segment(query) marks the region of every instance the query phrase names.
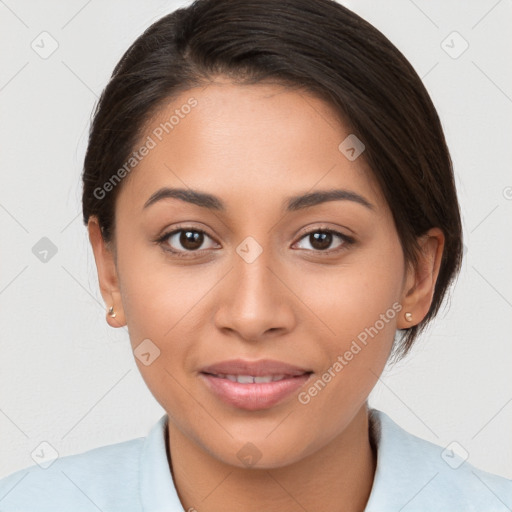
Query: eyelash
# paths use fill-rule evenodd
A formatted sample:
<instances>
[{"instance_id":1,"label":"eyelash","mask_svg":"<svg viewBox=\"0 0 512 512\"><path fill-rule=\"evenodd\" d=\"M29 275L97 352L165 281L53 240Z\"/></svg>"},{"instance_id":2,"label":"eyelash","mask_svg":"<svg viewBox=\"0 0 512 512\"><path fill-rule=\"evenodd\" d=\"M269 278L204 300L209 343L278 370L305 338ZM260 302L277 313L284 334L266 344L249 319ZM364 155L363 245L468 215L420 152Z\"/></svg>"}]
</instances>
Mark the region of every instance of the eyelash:
<instances>
[{"instance_id":1,"label":"eyelash","mask_svg":"<svg viewBox=\"0 0 512 512\"><path fill-rule=\"evenodd\" d=\"M162 248L165 251L175 256L182 258L188 258L196 254L205 250L186 251L188 250L178 251L174 249L170 249L167 240L174 235L186 231L203 234L213 240L213 239L206 231L196 228L184 226L163 234L163 235L155 240ZM337 231L329 228L317 228L306 232L300 236L299 241L314 233L331 234L340 238L343 243L341 246L333 250L316 250L302 249L304 250L316 253L320 255L332 255L347 249L351 245L355 244L355 239Z\"/></svg>"}]
</instances>

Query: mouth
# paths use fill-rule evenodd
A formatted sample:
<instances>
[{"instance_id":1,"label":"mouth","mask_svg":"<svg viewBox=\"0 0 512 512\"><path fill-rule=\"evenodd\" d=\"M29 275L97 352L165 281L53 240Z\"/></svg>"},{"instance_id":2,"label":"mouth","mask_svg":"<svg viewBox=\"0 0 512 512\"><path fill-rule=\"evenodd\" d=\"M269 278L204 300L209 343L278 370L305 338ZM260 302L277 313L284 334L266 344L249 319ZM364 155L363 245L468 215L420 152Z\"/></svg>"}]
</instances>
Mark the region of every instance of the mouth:
<instances>
[{"instance_id":1,"label":"mouth","mask_svg":"<svg viewBox=\"0 0 512 512\"><path fill-rule=\"evenodd\" d=\"M233 375L215 374L211 374L205 373L205 375L211 375L211 376L223 379L227 379L232 382L236 382L240 384L267 383L280 381L289 378L293 376L283 374L279 375L266 375L262 376L244 375Z\"/></svg>"},{"instance_id":2,"label":"mouth","mask_svg":"<svg viewBox=\"0 0 512 512\"><path fill-rule=\"evenodd\" d=\"M266 409L274 406L281 402L303 386L311 378L313 371L277 361L265 360L252 362L240 360L234 360L224 362L204 368L200 371L199 376L213 394L225 403L238 408L252 411Z\"/></svg>"}]
</instances>

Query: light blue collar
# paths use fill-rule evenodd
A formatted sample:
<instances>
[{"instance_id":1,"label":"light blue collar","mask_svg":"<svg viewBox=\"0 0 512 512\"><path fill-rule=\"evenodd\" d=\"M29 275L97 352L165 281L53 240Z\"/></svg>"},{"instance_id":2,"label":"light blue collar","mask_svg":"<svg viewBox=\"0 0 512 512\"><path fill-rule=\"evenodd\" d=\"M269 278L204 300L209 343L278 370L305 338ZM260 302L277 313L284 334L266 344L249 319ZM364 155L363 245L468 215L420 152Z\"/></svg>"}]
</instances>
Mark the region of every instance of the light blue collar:
<instances>
[{"instance_id":1,"label":"light blue collar","mask_svg":"<svg viewBox=\"0 0 512 512\"><path fill-rule=\"evenodd\" d=\"M376 409L369 409L369 418L372 436L377 448L377 466L372 488L365 512L420 512L445 511L456 512L483 511L487 512L512 510L512 481L477 469L453 454L447 459L445 450L441 447L408 433L398 425L386 414ZM140 491L142 504L145 512L184 512L174 484L167 457L166 441L168 416L164 415L153 427L144 442L140 467Z\"/></svg>"},{"instance_id":2,"label":"light blue collar","mask_svg":"<svg viewBox=\"0 0 512 512\"><path fill-rule=\"evenodd\" d=\"M141 500L144 511L151 512L183 512L183 508L177 494L172 477L167 457L166 441L168 417L166 413L152 428L145 441L142 451L140 469L141 473L140 478L140 488Z\"/></svg>"}]
</instances>

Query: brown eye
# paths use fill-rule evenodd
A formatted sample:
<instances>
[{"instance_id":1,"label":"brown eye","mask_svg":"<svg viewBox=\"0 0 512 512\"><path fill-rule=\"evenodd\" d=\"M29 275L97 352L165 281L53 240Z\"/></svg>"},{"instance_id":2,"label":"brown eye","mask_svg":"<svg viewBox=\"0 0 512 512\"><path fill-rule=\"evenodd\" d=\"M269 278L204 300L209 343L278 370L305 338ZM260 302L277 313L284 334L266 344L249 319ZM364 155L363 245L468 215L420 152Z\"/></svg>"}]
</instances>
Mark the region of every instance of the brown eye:
<instances>
[{"instance_id":1,"label":"brown eye","mask_svg":"<svg viewBox=\"0 0 512 512\"><path fill-rule=\"evenodd\" d=\"M324 250L328 249L332 242L333 237L332 233L324 232L316 232L309 235L311 244L315 249L320 250Z\"/></svg>"},{"instance_id":2,"label":"brown eye","mask_svg":"<svg viewBox=\"0 0 512 512\"><path fill-rule=\"evenodd\" d=\"M201 249L205 249L212 248L212 246L202 247L208 239L214 241L203 231L198 229L186 228L182 228L163 235L158 241L163 245L165 249L171 252L177 253L196 252Z\"/></svg>"},{"instance_id":3,"label":"brown eye","mask_svg":"<svg viewBox=\"0 0 512 512\"><path fill-rule=\"evenodd\" d=\"M202 232L195 231L183 230L179 238L179 242L181 246L188 250L196 250L200 248L204 240L204 236Z\"/></svg>"},{"instance_id":4,"label":"brown eye","mask_svg":"<svg viewBox=\"0 0 512 512\"><path fill-rule=\"evenodd\" d=\"M315 252L324 252L329 253L336 252L345 248L354 243L354 239L336 231L323 229L316 229L305 234L300 240L307 240L312 249L301 247L300 248L314 251ZM331 247L336 238L340 241L336 247L332 248Z\"/></svg>"}]
</instances>

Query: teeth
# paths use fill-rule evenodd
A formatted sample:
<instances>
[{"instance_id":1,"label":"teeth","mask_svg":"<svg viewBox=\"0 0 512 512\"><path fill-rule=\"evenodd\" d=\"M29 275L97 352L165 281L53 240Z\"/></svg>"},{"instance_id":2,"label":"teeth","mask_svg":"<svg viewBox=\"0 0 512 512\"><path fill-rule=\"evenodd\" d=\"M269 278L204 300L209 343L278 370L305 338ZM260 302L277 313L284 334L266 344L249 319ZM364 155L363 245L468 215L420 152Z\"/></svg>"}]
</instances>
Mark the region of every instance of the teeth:
<instances>
[{"instance_id":1,"label":"teeth","mask_svg":"<svg viewBox=\"0 0 512 512\"><path fill-rule=\"evenodd\" d=\"M233 382L237 382L242 384L263 383L268 383L284 379L287 375L275 375L261 376L239 375L227 375L219 374L217 377L227 379Z\"/></svg>"},{"instance_id":2,"label":"teeth","mask_svg":"<svg viewBox=\"0 0 512 512\"><path fill-rule=\"evenodd\" d=\"M238 375L236 378L237 382L240 383L244 384L249 383L253 383L255 382L254 377L250 376L242 375Z\"/></svg>"},{"instance_id":3,"label":"teeth","mask_svg":"<svg viewBox=\"0 0 512 512\"><path fill-rule=\"evenodd\" d=\"M272 382L273 378L272 376L257 376L259 377L254 377L254 382L257 383L265 383Z\"/></svg>"}]
</instances>

